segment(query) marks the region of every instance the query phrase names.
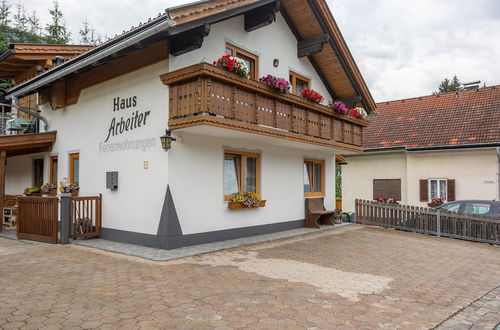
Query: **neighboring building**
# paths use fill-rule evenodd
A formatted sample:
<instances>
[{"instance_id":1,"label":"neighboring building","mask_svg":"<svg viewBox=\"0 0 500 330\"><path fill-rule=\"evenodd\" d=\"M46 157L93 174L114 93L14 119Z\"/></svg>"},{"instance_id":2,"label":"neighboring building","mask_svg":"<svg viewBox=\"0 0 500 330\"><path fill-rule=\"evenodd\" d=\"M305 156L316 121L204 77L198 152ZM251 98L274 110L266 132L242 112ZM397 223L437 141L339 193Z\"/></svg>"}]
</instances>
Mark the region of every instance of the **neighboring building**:
<instances>
[{"instance_id":1,"label":"neighboring building","mask_svg":"<svg viewBox=\"0 0 500 330\"><path fill-rule=\"evenodd\" d=\"M498 178L500 157L500 85L478 89L385 102L377 104L378 114L369 116L370 125L364 132L363 142L366 152L362 155L347 155L348 165L343 167L343 195L344 211L354 211L354 199L394 198L405 204L425 207L433 198L441 198L447 201L467 199L499 200L499 183Z\"/></svg>"},{"instance_id":2,"label":"neighboring building","mask_svg":"<svg viewBox=\"0 0 500 330\"><path fill-rule=\"evenodd\" d=\"M311 87L325 96L324 105L330 100L341 100L352 106L362 106L370 112L375 111L375 103L324 0L300 1L241 0L237 1L212 0L198 2L169 9L158 17L12 88L8 96L14 100L37 91L40 95L39 110L50 126L49 132L0 137L0 157L6 150L5 189L7 194L19 194L43 174L44 181L58 182L63 176L80 185L80 195L103 195L103 238L169 249L177 247L299 227L304 225L304 199L323 197L328 210L335 208L335 155L361 152L362 131L367 124L366 120L337 115L328 107L312 103L297 95L302 88ZM245 79L210 64L224 54L231 54L244 60L250 67L251 79ZM234 193L259 192L267 202L266 207L240 210L228 210L228 201ZM291 79L294 93L282 95L255 80L268 74ZM163 150L159 139L169 128L176 139L167 153ZM118 189L106 189L106 172L119 172Z\"/></svg>"}]
</instances>

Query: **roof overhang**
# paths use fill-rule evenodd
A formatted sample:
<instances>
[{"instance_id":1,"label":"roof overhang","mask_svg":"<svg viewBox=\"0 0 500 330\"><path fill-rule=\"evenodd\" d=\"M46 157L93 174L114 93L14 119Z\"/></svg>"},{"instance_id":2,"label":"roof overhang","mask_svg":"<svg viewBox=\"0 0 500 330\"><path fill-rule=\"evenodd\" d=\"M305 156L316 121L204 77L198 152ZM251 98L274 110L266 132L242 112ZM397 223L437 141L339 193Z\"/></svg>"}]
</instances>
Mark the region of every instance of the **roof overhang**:
<instances>
[{"instance_id":1,"label":"roof overhang","mask_svg":"<svg viewBox=\"0 0 500 330\"><path fill-rule=\"evenodd\" d=\"M6 151L7 158L8 157L50 151L52 147L56 140L57 131L53 131L45 133L25 134L15 135L0 136L0 151Z\"/></svg>"}]
</instances>

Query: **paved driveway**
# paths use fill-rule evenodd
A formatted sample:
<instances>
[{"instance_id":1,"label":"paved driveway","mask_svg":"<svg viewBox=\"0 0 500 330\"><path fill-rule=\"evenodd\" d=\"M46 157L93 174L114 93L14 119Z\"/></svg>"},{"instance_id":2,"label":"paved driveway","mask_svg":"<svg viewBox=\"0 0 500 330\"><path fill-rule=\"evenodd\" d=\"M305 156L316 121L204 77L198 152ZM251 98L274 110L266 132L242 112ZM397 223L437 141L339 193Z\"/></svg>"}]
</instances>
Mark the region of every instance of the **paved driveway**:
<instances>
[{"instance_id":1,"label":"paved driveway","mask_svg":"<svg viewBox=\"0 0 500 330\"><path fill-rule=\"evenodd\" d=\"M179 260L161 263L123 256L79 246L32 245L0 238L0 327L7 328L151 328L331 328L430 328L438 325L456 327L474 324L460 323L471 319L477 326L493 328L498 320L500 309L494 289L500 285L500 249L488 245L360 226L350 226L331 231L211 253ZM480 308L470 308L481 303L483 295L488 304ZM476 313L472 318L466 313Z\"/></svg>"}]
</instances>

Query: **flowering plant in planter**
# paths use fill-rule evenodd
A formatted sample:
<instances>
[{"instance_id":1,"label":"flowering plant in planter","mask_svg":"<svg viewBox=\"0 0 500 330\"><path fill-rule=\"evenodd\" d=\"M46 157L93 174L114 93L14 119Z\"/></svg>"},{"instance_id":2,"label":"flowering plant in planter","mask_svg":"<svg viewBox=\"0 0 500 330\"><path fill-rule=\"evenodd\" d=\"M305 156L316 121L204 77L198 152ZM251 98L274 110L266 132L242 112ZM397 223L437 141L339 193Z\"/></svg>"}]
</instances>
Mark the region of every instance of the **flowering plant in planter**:
<instances>
[{"instance_id":1,"label":"flowering plant in planter","mask_svg":"<svg viewBox=\"0 0 500 330\"><path fill-rule=\"evenodd\" d=\"M354 108L348 111L350 112L348 114L357 118L362 119L363 117L363 115L356 109L358 108Z\"/></svg>"},{"instance_id":2,"label":"flowering plant in planter","mask_svg":"<svg viewBox=\"0 0 500 330\"><path fill-rule=\"evenodd\" d=\"M311 89L305 89L301 91L301 95L308 100L314 103L319 103L323 101L324 97L319 93Z\"/></svg>"},{"instance_id":3,"label":"flowering plant in planter","mask_svg":"<svg viewBox=\"0 0 500 330\"><path fill-rule=\"evenodd\" d=\"M258 194L253 192L246 192L246 193L234 195L228 206L231 210L232 209L251 208L264 207L266 201L261 199L263 198Z\"/></svg>"},{"instance_id":4,"label":"flowering plant in planter","mask_svg":"<svg viewBox=\"0 0 500 330\"><path fill-rule=\"evenodd\" d=\"M444 200L441 198L433 198L432 200L432 204L444 204Z\"/></svg>"},{"instance_id":5,"label":"flowering plant in planter","mask_svg":"<svg viewBox=\"0 0 500 330\"><path fill-rule=\"evenodd\" d=\"M24 195L29 196L35 195L39 195L41 192L40 188L35 186L31 187L25 188L24 193Z\"/></svg>"},{"instance_id":6,"label":"flowering plant in planter","mask_svg":"<svg viewBox=\"0 0 500 330\"><path fill-rule=\"evenodd\" d=\"M262 77L258 81L262 82L270 87L274 89L278 92L284 94L290 91L290 83L286 80L284 78L280 78L270 75L266 75L268 76Z\"/></svg>"},{"instance_id":7,"label":"flowering plant in planter","mask_svg":"<svg viewBox=\"0 0 500 330\"><path fill-rule=\"evenodd\" d=\"M333 102L330 101L328 106L333 109L336 113L344 115L348 113L349 111L349 110L346 105L342 102L339 101Z\"/></svg>"},{"instance_id":8,"label":"flowering plant in planter","mask_svg":"<svg viewBox=\"0 0 500 330\"><path fill-rule=\"evenodd\" d=\"M382 197L378 197L373 200L375 200L381 202L396 204L399 204L397 200L393 198Z\"/></svg>"},{"instance_id":9,"label":"flowering plant in planter","mask_svg":"<svg viewBox=\"0 0 500 330\"><path fill-rule=\"evenodd\" d=\"M355 109L361 114L363 118L367 116L368 116L368 114L367 112L364 108L360 107L356 107Z\"/></svg>"},{"instance_id":10,"label":"flowering plant in planter","mask_svg":"<svg viewBox=\"0 0 500 330\"><path fill-rule=\"evenodd\" d=\"M49 194L53 191L57 189L57 186L54 184L48 183L44 183L41 187L41 192L44 194Z\"/></svg>"},{"instance_id":11,"label":"flowering plant in planter","mask_svg":"<svg viewBox=\"0 0 500 330\"><path fill-rule=\"evenodd\" d=\"M68 184L66 185L61 185L59 188L60 192L63 193L77 193L79 190L80 189L78 184Z\"/></svg>"},{"instance_id":12,"label":"flowering plant in planter","mask_svg":"<svg viewBox=\"0 0 500 330\"><path fill-rule=\"evenodd\" d=\"M238 58L228 54L221 57L216 61L213 62L213 65L235 73L247 79L250 75L249 69L248 68L244 61Z\"/></svg>"}]
</instances>

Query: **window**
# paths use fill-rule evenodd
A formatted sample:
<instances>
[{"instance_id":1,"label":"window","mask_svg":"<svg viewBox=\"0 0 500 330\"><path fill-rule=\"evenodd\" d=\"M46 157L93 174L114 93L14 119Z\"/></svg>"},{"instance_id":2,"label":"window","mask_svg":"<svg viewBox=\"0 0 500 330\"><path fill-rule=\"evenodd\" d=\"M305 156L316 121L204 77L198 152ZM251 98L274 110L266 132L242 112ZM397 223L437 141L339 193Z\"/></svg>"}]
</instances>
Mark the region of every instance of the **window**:
<instances>
[{"instance_id":1,"label":"window","mask_svg":"<svg viewBox=\"0 0 500 330\"><path fill-rule=\"evenodd\" d=\"M43 183L44 163L43 165L44 161L43 159L34 159L33 162L33 186L40 187Z\"/></svg>"},{"instance_id":2,"label":"window","mask_svg":"<svg viewBox=\"0 0 500 330\"><path fill-rule=\"evenodd\" d=\"M70 178L70 183L80 184L79 183L79 153L74 153L76 154L70 154Z\"/></svg>"},{"instance_id":3,"label":"window","mask_svg":"<svg viewBox=\"0 0 500 330\"><path fill-rule=\"evenodd\" d=\"M225 151L223 168L224 174L224 194L226 200L230 200L233 195L240 194L247 192L252 192L259 193L259 165L259 154L242 152L229 151Z\"/></svg>"},{"instance_id":4,"label":"window","mask_svg":"<svg viewBox=\"0 0 500 330\"><path fill-rule=\"evenodd\" d=\"M400 202L401 198L401 179L373 179L373 199L382 198L394 199Z\"/></svg>"},{"instance_id":5,"label":"window","mask_svg":"<svg viewBox=\"0 0 500 330\"><path fill-rule=\"evenodd\" d=\"M491 206L490 204L474 202L469 202L465 204L464 212L465 214L482 215L487 214L490 210Z\"/></svg>"},{"instance_id":6,"label":"window","mask_svg":"<svg viewBox=\"0 0 500 330\"><path fill-rule=\"evenodd\" d=\"M434 199L439 198L445 200L447 200L447 180L445 179L429 179L429 190L430 202Z\"/></svg>"},{"instance_id":7,"label":"window","mask_svg":"<svg viewBox=\"0 0 500 330\"><path fill-rule=\"evenodd\" d=\"M324 196L324 161L322 160L304 159L304 194L306 197L319 196Z\"/></svg>"},{"instance_id":8,"label":"window","mask_svg":"<svg viewBox=\"0 0 500 330\"><path fill-rule=\"evenodd\" d=\"M58 158L57 156L54 156L50 157L50 183L53 184L57 185L58 179Z\"/></svg>"},{"instance_id":9,"label":"window","mask_svg":"<svg viewBox=\"0 0 500 330\"><path fill-rule=\"evenodd\" d=\"M305 89L309 89L310 87L310 79L309 79L294 72L290 71L289 80L292 87L292 93L296 95L301 96L301 91Z\"/></svg>"},{"instance_id":10,"label":"window","mask_svg":"<svg viewBox=\"0 0 500 330\"><path fill-rule=\"evenodd\" d=\"M458 213L460 208L461 203L450 203L452 204L447 204L440 207L440 209L445 210L451 212L453 212Z\"/></svg>"},{"instance_id":11,"label":"window","mask_svg":"<svg viewBox=\"0 0 500 330\"><path fill-rule=\"evenodd\" d=\"M247 66L249 70L250 74L249 78L254 79L254 80L258 78L258 56L255 55L249 52L243 50L237 47L230 44L226 44L226 54L228 54L238 58L244 61Z\"/></svg>"}]
</instances>

